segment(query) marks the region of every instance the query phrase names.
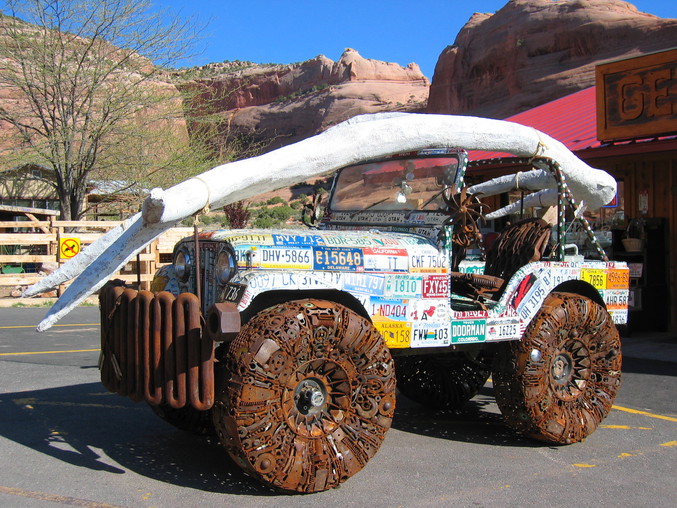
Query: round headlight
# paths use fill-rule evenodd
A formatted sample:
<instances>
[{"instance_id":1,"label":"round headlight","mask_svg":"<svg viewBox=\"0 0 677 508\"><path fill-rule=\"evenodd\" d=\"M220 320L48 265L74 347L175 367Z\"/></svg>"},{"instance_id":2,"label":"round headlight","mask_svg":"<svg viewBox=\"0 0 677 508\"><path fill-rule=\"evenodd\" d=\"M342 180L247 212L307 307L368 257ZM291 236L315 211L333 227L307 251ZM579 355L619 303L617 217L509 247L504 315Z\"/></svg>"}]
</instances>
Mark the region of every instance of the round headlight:
<instances>
[{"instance_id":1,"label":"round headlight","mask_svg":"<svg viewBox=\"0 0 677 508\"><path fill-rule=\"evenodd\" d=\"M234 276L237 270L237 262L233 251L229 248L225 248L220 250L217 256L215 264L215 276L220 285L224 285Z\"/></svg>"},{"instance_id":2,"label":"round headlight","mask_svg":"<svg viewBox=\"0 0 677 508\"><path fill-rule=\"evenodd\" d=\"M189 279L192 269L192 260L191 256L187 251L182 249L177 254L174 261L174 266L175 272L177 276L180 281L185 282Z\"/></svg>"}]
</instances>

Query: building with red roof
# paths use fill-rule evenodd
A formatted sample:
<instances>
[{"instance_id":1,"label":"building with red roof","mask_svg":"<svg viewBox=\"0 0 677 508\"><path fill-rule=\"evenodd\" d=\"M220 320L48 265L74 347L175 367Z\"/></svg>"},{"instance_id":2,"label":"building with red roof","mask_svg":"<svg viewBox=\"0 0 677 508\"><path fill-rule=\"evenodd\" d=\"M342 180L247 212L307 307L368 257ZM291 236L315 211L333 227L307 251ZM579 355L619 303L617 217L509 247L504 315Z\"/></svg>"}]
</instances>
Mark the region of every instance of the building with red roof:
<instances>
[{"instance_id":1,"label":"building with red roof","mask_svg":"<svg viewBox=\"0 0 677 508\"><path fill-rule=\"evenodd\" d=\"M604 169L616 178L619 190L616 202L611 204L612 209L596 213L597 226L613 231L612 259L627 261L631 266L631 308L629 323L631 329L677 330L677 85L677 49L597 66L596 85L512 116L506 120L533 127L564 143L572 152L592 166ZM498 162L470 171L469 176L477 181L502 173L513 173L517 168ZM642 228L642 248L636 252L626 252L621 241L630 223ZM501 153L474 151L469 154L471 161L505 156Z\"/></svg>"}]
</instances>

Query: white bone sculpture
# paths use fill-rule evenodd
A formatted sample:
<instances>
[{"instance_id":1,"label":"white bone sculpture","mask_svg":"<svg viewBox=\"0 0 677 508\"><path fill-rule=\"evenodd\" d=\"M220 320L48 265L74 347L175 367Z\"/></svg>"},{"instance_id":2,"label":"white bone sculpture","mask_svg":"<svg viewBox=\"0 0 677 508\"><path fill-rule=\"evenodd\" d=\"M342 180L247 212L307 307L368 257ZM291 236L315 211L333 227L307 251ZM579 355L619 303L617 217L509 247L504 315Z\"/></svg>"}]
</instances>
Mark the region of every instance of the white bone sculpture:
<instances>
[{"instance_id":1,"label":"white bone sculpture","mask_svg":"<svg viewBox=\"0 0 677 508\"><path fill-rule=\"evenodd\" d=\"M544 156L558 161L574 196L591 208L602 206L615 197L616 181L606 172L590 167L575 156L560 142L532 128L510 122L472 117L420 114L382 113L358 116L335 126L320 134L259 156L219 166L165 190L153 189L145 201L141 211L101 237L60 268L26 290L23 296L33 296L53 288L71 279L76 278L37 326L38 331L46 330L91 294L100 289L113 274L164 231L208 206L219 207L266 192L289 186L312 177L328 174L344 166L387 155L430 148L453 148L505 152L521 157ZM555 180L547 172L536 171L539 188L556 188ZM491 188L485 184L484 192L489 193Z\"/></svg>"}]
</instances>

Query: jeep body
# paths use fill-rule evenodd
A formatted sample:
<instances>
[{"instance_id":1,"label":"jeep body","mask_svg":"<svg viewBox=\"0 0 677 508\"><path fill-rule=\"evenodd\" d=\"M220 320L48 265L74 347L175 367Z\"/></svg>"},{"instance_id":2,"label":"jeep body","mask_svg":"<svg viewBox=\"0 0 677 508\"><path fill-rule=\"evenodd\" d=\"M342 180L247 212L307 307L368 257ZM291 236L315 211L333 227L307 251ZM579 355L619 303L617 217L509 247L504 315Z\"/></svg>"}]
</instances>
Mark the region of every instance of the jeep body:
<instances>
[{"instance_id":1,"label":"jeep body","mask_svg":"<svg viewBox=\"0 0 677 508\"><path fill-rule=\"evenodd\" d=\"M103 343L104 359L102 377L109 390L147 401L163 418L185 429L216 432L231 456L248 472L264 482L284 490L310 492L331 488L361 469L378 448L390 424L395 405L395 379L401 392L426 405L453 409L472 397L493 373L498 403L511 427L548 443L577 442L592 432L608 412L620 382L620 344L615 326L626 322L629 272L624 262L565 259L553 248L549 226L530 241L498 242L489 258L496 262L511 257L510 269L492 272L483 259L455 255L469 200L453 211L450 196L463 188L468 159L463 150L439 149L397 155L338 170L321 221L307 230L221 230L198 233L177 243L172 262L155 276L152 293L110 286L102 296ZM516 245L529 253L526 258L513 250ZM529 393L535 385L547 395ZM581 410L594 415L580 421ZM517 224L512 234L525 236ZM185 352L167 357L169 349Z\"/></svg>"}]
</instances>

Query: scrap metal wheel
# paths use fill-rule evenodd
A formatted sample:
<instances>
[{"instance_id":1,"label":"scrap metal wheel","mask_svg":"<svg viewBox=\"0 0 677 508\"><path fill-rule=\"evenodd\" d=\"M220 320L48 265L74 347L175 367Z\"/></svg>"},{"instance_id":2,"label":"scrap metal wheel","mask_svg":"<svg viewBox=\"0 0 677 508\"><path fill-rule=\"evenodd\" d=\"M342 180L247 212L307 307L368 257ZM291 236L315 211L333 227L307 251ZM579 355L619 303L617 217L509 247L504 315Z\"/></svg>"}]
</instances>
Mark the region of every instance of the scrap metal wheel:
<instances>
[{"instance_id":1,"label":"scrap metal wheel","mask_svg":"<svg viewBox=\"0 0 677 508\"><path fill-rule=\"evenodd\" d=\"M609 413L621 382L621 346L618 332L609 314L602 306L583 296L565 293L552 293L527 328L521 341L506 343L497 355L493 378L497 402L509 425L530 437L553 444L567 444L580 441L592 433Z\"/></svg>"},{"instance_id":2,"label":"scrap metal wheel","mask_svg":"<svg viewBox=\"0 0 677 508\"><path fill-rule=\"evenodd\" d=\"M485 350L478 353L455 353L433 356L405 356L396 358L397 376L397 385L402 394L427 407L438 409L457 409L461 407L469 400L474 397L486 382L490 374L491 356Z\"/></svg>"},{"instance_id":3,"label":"scrap metal wheel","mask_svg":"<svg viewBox=\"0 0 677 508\"><path fill-rule=\"evenodd\" d=\"M258 313L246 324L231 345L225 359L227 377L217 389L217 399L214 408L214 422L219 438L233 459L252 475L267 484L286 491L315 492L333 488L363 468L380 446L391 423L395 407L395 380L394 363L382 338L370 322L342 305L322 300L300 300L280 304Z\"/></svg>"}]
</instances>

